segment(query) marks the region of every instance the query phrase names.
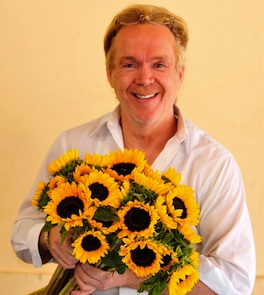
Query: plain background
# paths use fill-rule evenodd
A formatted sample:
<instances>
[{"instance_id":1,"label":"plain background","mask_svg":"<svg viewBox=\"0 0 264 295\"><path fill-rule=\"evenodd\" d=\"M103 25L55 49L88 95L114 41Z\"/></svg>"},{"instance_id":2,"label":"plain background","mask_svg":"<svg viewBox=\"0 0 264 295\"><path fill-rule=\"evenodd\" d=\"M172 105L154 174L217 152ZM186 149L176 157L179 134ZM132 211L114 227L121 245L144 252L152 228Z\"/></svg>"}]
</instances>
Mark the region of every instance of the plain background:
<instances>
[{"instance_id":1,"label":"plain background","mask_svg":"<svg viewBox=\"0 0 264 295\"><path fill-rule=\"evenodd\" d=\"M26 195L51 144L62 131L90 120L112 110L116 105L115 96L106 79L104 58L102 42L105 30L115 13L135 1L121 0L108 1L68 0L39 1L35 0L0 0L0 132L1 137L0 150L0 189L1 195L0 218L0 294L22 295L45 285L54 269L52 265L37 269L18 260L15 255L10 243L11 230L20 205ZM235 0L231 1L201 0L164 0L142 1L137 3L148 3L165 6L187 20L190 34L185 80L178 101L185 116L201 127L230 150L235 156L241 168L247 191L247 197L255 238L257 254L257 281L253 294L262 294L264 275L263 193L264 157L264 121L263 117L264 105L264 20L263 15L264 5L262 0Z\"/></svg>"}]
</instances>

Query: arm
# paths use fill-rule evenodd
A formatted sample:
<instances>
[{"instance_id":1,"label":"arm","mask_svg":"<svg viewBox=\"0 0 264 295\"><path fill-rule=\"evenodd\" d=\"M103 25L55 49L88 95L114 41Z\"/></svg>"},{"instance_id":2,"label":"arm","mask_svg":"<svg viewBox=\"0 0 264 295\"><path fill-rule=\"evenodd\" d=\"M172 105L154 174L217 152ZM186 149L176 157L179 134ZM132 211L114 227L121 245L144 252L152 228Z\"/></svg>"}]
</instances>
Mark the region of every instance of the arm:
<instances>
[{"instance_id":1,"label":"arm","mask_svg":"<svg viewBox=\"0 0 264 295\"><path fill-rule=\"evenodd\" d=\"M39 243L41 232L45 222L45 214L36 211L36 209L32 207L29 200L26 200L22 205L18 216L13 227L12 235L11 240L14 250L18 257L23 261L27 263L32 263L35 267L39 267L42 265L42 261L41 257L39 253Z\"/></svg>"},{"instance_id":2,"label":"arm","mask_svg":"<svg viewBox=\"0 0 264 295\"><path fill-rule=\"evenodd\" d=\"M194 287L191 291L191 292L188 293L188 295L214 295L218 295L214 292L208 287L203 283L200 280ZM168 291L166 291L161 295L169 295Z\"/></svg>"},{"instance_id":3,"label":"arm","mask_svg":"<svg viewBox=\"0 0 264 295\"><path fill-rule=\"evenodd\" d=\"M255 252L254 243L250 221L246 203L245 192L244 186L239 168L231 156L219 165L215 165L216 169L212 175L212 179L208 180L209 184L205 194L199 202L201 206L201 220L198 229L199 233L204 239L197 249L200 254L200 267L199 265L200 280L211 289L218 294L232 294L249 295L253 287L255 275Z\"/></svg>"},{"instance_id":4,"label":"arm","mask_svg":"<svg viewBox=\"0 0 264 295\"><path fill-rule=\"evenodd\" d=\"M147 277L139 278L131 271L127 270L122 276L116 272L107 272L86 263L87 264L78 264L75 269L75 277L81 290L72 292L73 295L88 295L97 290L106 290L115 288L120 287L124 287L134 289L138 289L140 283L144 281ZM187 294L194 295L212 295L216 294L202 282L198 282L191 292ZM168 295L167 291L162 294L164 295Z\"/></svg>"},{"instance_id":5,"label":"arm","mask_svg":"<svg viewBox=\"0 0 264 295\"><path fill-rule=\"evenodd\" d=\"M42 258L46 262L48 258L48 254L43 243L43 237L41 233L45 222L46 215L42 212L37 211L31 204L31 200L35 193L37 183L41 181L48 181L49 176L46 168L50 162L63 153L63 146L61 137L59 137L52 147L48 153L30 190L26 198L21 205L18 215L16 219L13 227L11 241L15 252L20 259L27 263L32 263L36 267L41 267L42 263Z\"/></svg>"},{"instance_id":6,"label":"arm","mask_svg":"<svg viewBox=\"0 0 264 295\"><path fill-rule=\"evenodd\" d=\"M213 291L207 286L202 282L200 280L194 287L191 292L188 293L188 295L211 295L218 294Z\"/></svg>"},{"instance_id":7,"label":"arm","mask_svg":"<svg viewBox=\"0 0 264 295\"><path fill-rule=\"evenodd\" d=\"M39 240L39 251L43 264L49 262L52 258L56 260L56 262L66 269L73 269L78 261L77 261L72 254L73 249L71 245L72 243L72 237L73 231L69 231L68 234L62 243L61 240L60 228L61 227L57 226L53 228L47 233L41 232Z\"/></svg>"}]
</instances>

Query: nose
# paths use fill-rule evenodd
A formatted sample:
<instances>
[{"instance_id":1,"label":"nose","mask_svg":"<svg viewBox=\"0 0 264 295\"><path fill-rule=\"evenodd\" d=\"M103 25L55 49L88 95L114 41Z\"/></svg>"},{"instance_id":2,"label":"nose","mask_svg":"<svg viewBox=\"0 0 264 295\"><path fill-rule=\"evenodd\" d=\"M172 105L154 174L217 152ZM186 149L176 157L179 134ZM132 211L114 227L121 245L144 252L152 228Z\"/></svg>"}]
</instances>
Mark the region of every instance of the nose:
<instances>
[{"instance_id":1,"label":"nose","mask_svg":"<svg viewBox=\"0 0 264 295\"><path fill-rule=\"evenodd\" d=\"M151 68L147 65L141 65L138 69L137 74L135 79L135 83L141 86L147 86L153 83L154 81L153 73L152 72Z\"/></svg>"}]
</instances>

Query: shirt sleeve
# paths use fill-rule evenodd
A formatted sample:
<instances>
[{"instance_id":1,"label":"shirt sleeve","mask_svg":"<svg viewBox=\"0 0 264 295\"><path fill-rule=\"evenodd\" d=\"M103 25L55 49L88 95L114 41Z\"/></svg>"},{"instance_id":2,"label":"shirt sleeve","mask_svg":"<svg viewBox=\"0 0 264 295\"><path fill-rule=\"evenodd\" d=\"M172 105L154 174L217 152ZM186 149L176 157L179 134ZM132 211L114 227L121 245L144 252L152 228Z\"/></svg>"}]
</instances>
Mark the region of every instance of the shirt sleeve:
<instances>
[{"instance_id":1,"label":"shirt sleeve","mask_svg":"<svg viewBox=\"0 0 264 295\"><path fill-rule=\"evenodd\" d=\"M203 241L198 247L200 254L200 265L199 270L200 276L200 280L215 292L220 295L247 295L251 294L255 278L255 249L253 235L246 202L245 189L240 171L233 157L230 156L223 161L218 161L215 165L213 173L208 177L208 181L206 193L200 201L201 211L201 220L198 229Z\"/></svg>"},{"instance_id":2,"label":"shirt sleeve","mask_svg":"<svg viewBox=\"0 0 264 295\"><path fill-rule=\"evenodd\" d=\"M41 267L42 265L41 257L40 256L38 246L39 237L42 229L45 223L46 214L42 212L36 211L38 210L31 205L31 200L35 193L37 183L41 181L48 181L48 177L49 177L47 169L48 164L55 159L64 152L65 152L63 135L61 135L54 143L51 148L46 157L41 167L34 183L26 198L23 202L21 206L17 217L14 223L12 232L11 241L13 248L17 256L23 261L34 265L34 267Z\"/></svg>"},{"instance_id":3,"label":"shirt sleeve","mask_svg":"<svg viewBox=\"0 0 264 295\"><path fill-rule=\"evenodd\" d=\"M11 240L14 250L18 257L22 260L27 263L32 263L36 267L40 267L42 264L38 248L38 242L40 234L45 222L45 216L43 213L39 212L31 205L30 201L25 201L22 205L18 216L14 224Z\"/></svg>"}]
</instances>

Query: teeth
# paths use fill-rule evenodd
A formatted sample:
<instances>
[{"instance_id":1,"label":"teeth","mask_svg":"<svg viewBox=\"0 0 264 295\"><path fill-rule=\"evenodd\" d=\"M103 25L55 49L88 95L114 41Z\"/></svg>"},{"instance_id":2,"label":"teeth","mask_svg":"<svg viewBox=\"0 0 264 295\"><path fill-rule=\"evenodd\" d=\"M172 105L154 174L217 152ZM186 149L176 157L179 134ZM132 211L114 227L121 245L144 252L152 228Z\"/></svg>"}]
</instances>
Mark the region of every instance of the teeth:
<instances>
[{"instance_id":1,"label":"teeth","mask_svg":"<svg viewBox=\"0 0 264 295\"><path fill-rule=\"evenodd\" d=\"M146 99L151 98L155 96L155 94L152 94L144 96L142 95L136 94L135 96L140 99Z\"/></svg>"}]
</instances>

